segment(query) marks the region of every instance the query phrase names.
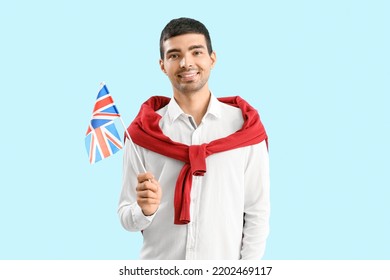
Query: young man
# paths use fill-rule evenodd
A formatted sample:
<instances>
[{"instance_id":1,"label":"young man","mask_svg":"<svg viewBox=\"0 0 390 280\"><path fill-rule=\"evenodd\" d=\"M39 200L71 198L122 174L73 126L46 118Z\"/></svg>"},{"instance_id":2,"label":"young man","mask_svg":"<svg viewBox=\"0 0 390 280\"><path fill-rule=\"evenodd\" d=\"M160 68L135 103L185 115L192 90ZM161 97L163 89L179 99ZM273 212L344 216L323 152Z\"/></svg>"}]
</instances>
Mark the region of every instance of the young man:
<instances>
[{"instance_id":1,"label":"young man","mask_svg":"<svg viewBox=\"0 0 390 280\"><path fill-rule=\"evenodd\" d=\"M162 72L168 76L173 88L173 98L161 97L152 97L142 105L140 112L128 129L139 155L134 152L130 141L126 141L123 168L123 185L118 211L123 227L130 231L142 231L144 240L140 259L259 259L263 256L269 229L269 164L266 134L256 110L239 97L217 98L210 92L208 85L209 75L216 62L216 55L212 48L208 31L202 23L188 18L179 18L169 22L162 32L160 40L160 65ZM144 174L140 160L148 172Z\"/></svg>"}]
</instances>

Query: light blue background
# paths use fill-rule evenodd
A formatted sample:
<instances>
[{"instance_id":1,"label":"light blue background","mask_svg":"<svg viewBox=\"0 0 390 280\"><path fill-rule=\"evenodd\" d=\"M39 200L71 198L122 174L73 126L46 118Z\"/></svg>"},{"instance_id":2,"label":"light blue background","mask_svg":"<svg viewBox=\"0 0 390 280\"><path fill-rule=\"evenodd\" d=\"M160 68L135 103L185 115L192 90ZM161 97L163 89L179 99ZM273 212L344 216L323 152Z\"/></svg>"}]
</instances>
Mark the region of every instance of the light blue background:
<instances>
[{"instance_id":1,"label":"light blue background","mask_svg":"<svg viewBox=\"0 0 390 280\"><path fill-rule=\"evenodd\" d=\"M0 259L136 259L142 242L141 233L127 233L120 225L116 212L121 185L122 152L91 166L88 161L84 145L84 138L100 82L105 80L126 123L133 119L141 103L151 95L171 95L170 83L158 68L160 31L170 19L183 16L199 19L209 28L218 59L210 80L211 89L217 96L240 95L258 109L270 138L272 197L271 231L265 259L390 259L390 177L389 49L390 6L388 1L186 1L4 1L0 4L1 16L0 70L2 105L0 216Z\"/></svg>"}]
</instances>

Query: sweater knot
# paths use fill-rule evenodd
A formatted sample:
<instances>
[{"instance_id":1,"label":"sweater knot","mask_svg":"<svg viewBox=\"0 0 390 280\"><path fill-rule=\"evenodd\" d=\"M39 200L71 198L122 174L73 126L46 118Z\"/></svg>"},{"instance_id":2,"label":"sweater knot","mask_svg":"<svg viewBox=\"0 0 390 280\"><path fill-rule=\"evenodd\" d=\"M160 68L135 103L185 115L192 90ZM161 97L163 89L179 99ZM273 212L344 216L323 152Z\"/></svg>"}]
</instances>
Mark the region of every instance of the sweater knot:
<instances>
[{"instance_id":1,"label":"sweater knot","mask_svg":"<svg viewBox=\"0 0 390 280\"><path fill-rule=\"evenodd\" d=\"M193 145L189 146L189 163L191 167L191 171L192 175L197 176L204 176L204 173L206 173L206 144L201 144L203 145Z\"/></svg>"}]
</instances>

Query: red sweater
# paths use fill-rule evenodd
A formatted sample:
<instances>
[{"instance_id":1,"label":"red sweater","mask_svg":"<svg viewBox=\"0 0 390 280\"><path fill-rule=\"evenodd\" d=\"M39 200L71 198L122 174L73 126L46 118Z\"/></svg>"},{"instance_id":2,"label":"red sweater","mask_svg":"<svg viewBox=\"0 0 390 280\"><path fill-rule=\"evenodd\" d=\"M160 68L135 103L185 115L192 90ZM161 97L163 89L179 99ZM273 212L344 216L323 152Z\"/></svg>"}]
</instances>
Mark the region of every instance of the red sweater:
<instances>
[{"instance_id":1,"label":"red sweater","mask_svg":"<svg viewBox=\"0 0 390 280\"><path fill-rule=\"evenodd\" d=\"M174 224L186 224L190 222L190 197L192 182L192 176L203 176L206 171L206 157L212 154L256 144L260 143L264 140L268 141L268 138L257 111L239 96L231 97L218 98L219 101L241 109L244 121L242 128L229 136L211 141L200 145L193 145L189 146L178 142L173 141L168 137L164 135L159 125L161 116L155 112L165 106L169 103L170 98L159 96L153 96L142 104L140 111L128 128L128 131L134 143L152 151L184 162L185 163L176 182L174 202L175 216Z\"/></svg>"}]
</instances>

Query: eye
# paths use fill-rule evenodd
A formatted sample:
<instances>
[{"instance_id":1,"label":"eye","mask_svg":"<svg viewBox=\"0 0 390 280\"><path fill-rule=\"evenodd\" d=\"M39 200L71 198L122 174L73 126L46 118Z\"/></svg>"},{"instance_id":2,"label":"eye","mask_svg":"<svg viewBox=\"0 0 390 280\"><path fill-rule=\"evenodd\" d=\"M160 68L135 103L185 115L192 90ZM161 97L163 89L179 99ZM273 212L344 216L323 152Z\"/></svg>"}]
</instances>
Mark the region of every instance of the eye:
<instances>
[{"instance_id":1,"label":"eye","mask_svg":"<svg viewBox=\"0 0 390 280\"><path fill-rule=\"evenodd\" d=\"M203 52L200 50L196 50L192 53L196 56L198 56L202 54Z\"/></svg>"},{"instance_id":2,"label":"eye","mask_svg":"<svg viewBox=\"0 0 390 280\"><path fill-rule=\"evenodd\" d=\"M178 58L180 56L177 54L173 53L169 55L168 58L169 59L174 60Z\"/></svg>"}]
</instances>

